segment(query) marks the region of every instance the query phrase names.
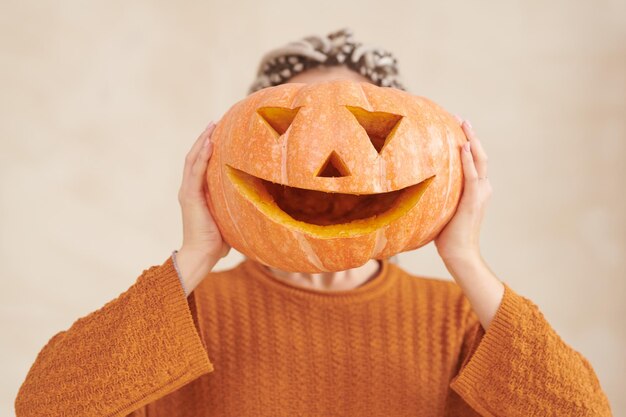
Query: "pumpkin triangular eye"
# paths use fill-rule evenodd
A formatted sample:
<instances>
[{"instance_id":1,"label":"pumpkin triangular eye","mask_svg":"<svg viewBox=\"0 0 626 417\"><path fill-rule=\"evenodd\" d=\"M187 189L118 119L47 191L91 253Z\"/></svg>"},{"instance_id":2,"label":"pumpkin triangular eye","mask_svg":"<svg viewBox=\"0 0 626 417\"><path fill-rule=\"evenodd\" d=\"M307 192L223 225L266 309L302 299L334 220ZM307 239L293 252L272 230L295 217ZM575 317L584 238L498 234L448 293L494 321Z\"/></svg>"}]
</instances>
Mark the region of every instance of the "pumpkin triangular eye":
<instances>
[{"instance_id":1,"label":"pumpkin triangular eye","mask_svg":"<svg viewBox=\"0 0 626 417\"><path fill-rule=\"evenodd\" d=\"M350 171L340 157L335 151L332 151L318 172L317 177L344 177L350 175Z\"/></svg>"},{"instance_id":2,"label":"pumpkin triangular eye","mask_svg":"<svg viewBox=\"0 0 626 417\"><path fill-rule=\"evenodd\" d=\"M284 134L293 121L300 108L300 107L293 109L278 107L262 107L257 110L257 112L269 125L279 136Z\"/></svg>"},{"instance_id":3,"label":"pumpkin triangular eye","mask_svg":"<svg viewBox=\"0 0 626 417\"><path fill-rule=\"evenodd\" d=\"M379 154L381 153L384 147L389 141L391 137L397 128L403 116L384 112L371 112L359 107L345 106L355 117L358 122L364 129L368 135L372 144Z\"/></svg>"}]
</instances>

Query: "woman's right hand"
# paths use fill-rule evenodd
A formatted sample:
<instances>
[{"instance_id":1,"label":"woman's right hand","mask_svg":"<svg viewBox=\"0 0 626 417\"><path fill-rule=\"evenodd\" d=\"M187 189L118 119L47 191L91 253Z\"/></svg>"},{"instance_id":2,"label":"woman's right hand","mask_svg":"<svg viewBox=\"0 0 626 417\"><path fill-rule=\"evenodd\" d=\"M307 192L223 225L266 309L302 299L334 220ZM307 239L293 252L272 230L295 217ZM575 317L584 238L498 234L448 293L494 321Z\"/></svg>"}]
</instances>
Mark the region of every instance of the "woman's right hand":
<instances>
[{"instance_id":1,"label":"woman's right hand","mask_svg":"<svg viewBox=\"0 0 626 417\"><path fill-rule=\"evenodd\" d=\"M185 162L182 183L178 195L178 199L181 206L183 226L183 243L176 256L177 263L183 282L183 286L187 296L195 288L215 265L219 259L227 255L231 247L223 239L215 222L209 210L207 200L207 186L206 173L213 146L210 138L215 128L215 124L211 122L195 142L185 158Z\"/></svg>"}]
</instances>

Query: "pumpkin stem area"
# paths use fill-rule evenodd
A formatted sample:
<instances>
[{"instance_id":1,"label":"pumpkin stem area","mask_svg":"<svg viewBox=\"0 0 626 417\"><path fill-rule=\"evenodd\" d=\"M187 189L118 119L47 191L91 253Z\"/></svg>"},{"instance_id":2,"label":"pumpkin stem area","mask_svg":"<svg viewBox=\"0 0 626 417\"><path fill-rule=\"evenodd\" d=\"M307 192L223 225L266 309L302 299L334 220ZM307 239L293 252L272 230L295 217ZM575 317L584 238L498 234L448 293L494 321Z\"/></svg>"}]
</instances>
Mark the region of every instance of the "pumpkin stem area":
<instances>
[{"instance_id":1,"label":"pumpkin stem area","mask_svg":"<svg viewBox=\"0 0 626 417\"><path fill-rule=\"evenodd\" d=\"M374 194L359 194L331 193L294 187L271 182L226 165L227 176L239 192L267 216L276 222L299 229L307 233L324 237L333 237L369 233L401 217L417 203L434 178L434 175L418 183L399 190Z\"/></svg>"}]
</instances>

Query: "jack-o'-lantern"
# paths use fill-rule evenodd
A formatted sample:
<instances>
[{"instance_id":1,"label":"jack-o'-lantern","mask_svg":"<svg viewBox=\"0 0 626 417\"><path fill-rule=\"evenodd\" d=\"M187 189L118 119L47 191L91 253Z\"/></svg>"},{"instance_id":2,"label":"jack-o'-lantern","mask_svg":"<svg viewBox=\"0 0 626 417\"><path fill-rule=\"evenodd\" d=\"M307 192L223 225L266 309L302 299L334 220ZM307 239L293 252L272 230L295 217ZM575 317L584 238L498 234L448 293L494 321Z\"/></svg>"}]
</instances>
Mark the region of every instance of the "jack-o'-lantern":
<instances>
[{"instance_id":1,"label":"jack-o'-lantern","mask_svg":"<svg viewBox=\"0 0 626 417\"><path fill-rule=\"evenodd\" d=\"M212 135L214 149L207 172L209 207L225 240L237 250L263 264L287 271L314 272L343 270L359 266L371 259L380 259L422 246L433 240L454 214L462 189L461 145L467 140L457 121L441 107L429 100L400 90L345 80L313 84L290 83L260 90L234 105L221 119Z\"/></svg>"}]
</instances>

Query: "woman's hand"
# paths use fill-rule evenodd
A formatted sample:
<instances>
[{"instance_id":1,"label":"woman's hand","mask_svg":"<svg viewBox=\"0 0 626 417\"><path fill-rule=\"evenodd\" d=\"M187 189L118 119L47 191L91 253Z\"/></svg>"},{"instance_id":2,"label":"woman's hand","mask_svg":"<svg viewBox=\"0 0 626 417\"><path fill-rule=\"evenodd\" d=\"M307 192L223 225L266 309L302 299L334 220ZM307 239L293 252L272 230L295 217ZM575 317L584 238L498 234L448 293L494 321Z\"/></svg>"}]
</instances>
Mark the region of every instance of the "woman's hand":
<instances>
[{"instance_id":1,"label":"woman's hand","mask_svg":"<svg viewBox=\"0 0 626 417\"><path fill-rule=\"evenodd\" d=\"M461 151L461 155L464 177L464 189L455 214L435 240L435 244L439 254L445 262L464 259L480 258L479 238L480 228L487 205L492 193L492 188L487 175L487 156L479 140L475 135L470 122L459 120L463 130L468 140L464 145Z\"/></svg>"},{"instance_id":2,"label":"woman's hand","mask_svg":"<svg viewBox=\"0 0 626 417\"><path fill-rule=\"evenodd\" d=\"M456 211L453 217L435 239L436 248L446 267L456 281L463 290L485 331L495 316L504 294L504 285L500 282L481 257L479 241L480 228L487 204L492 194L492 188L487 176L487 156L470 123L459 118L459 122L468 140L460 150L464 176L464 189Z\"/></svg>"},{"instance_id":3,"label":"woman's hand","mask_svg":"<svg viewBox=\"0 0 626 417\"><path fill-rule=\"evenodd\" d=\"M183 243L176 256L177 263L183 280L183 285L187 295L196 287L217 262L221 258L227 255L230 247L223 239L209 210L206 198L208 194L207 189L206 173L213 146L210 137L215 128L215 123L210 123L194 144L186 156L181 187L178 194L178 198L182 211L183 233Z\"/></svg>"}]
</instances>

